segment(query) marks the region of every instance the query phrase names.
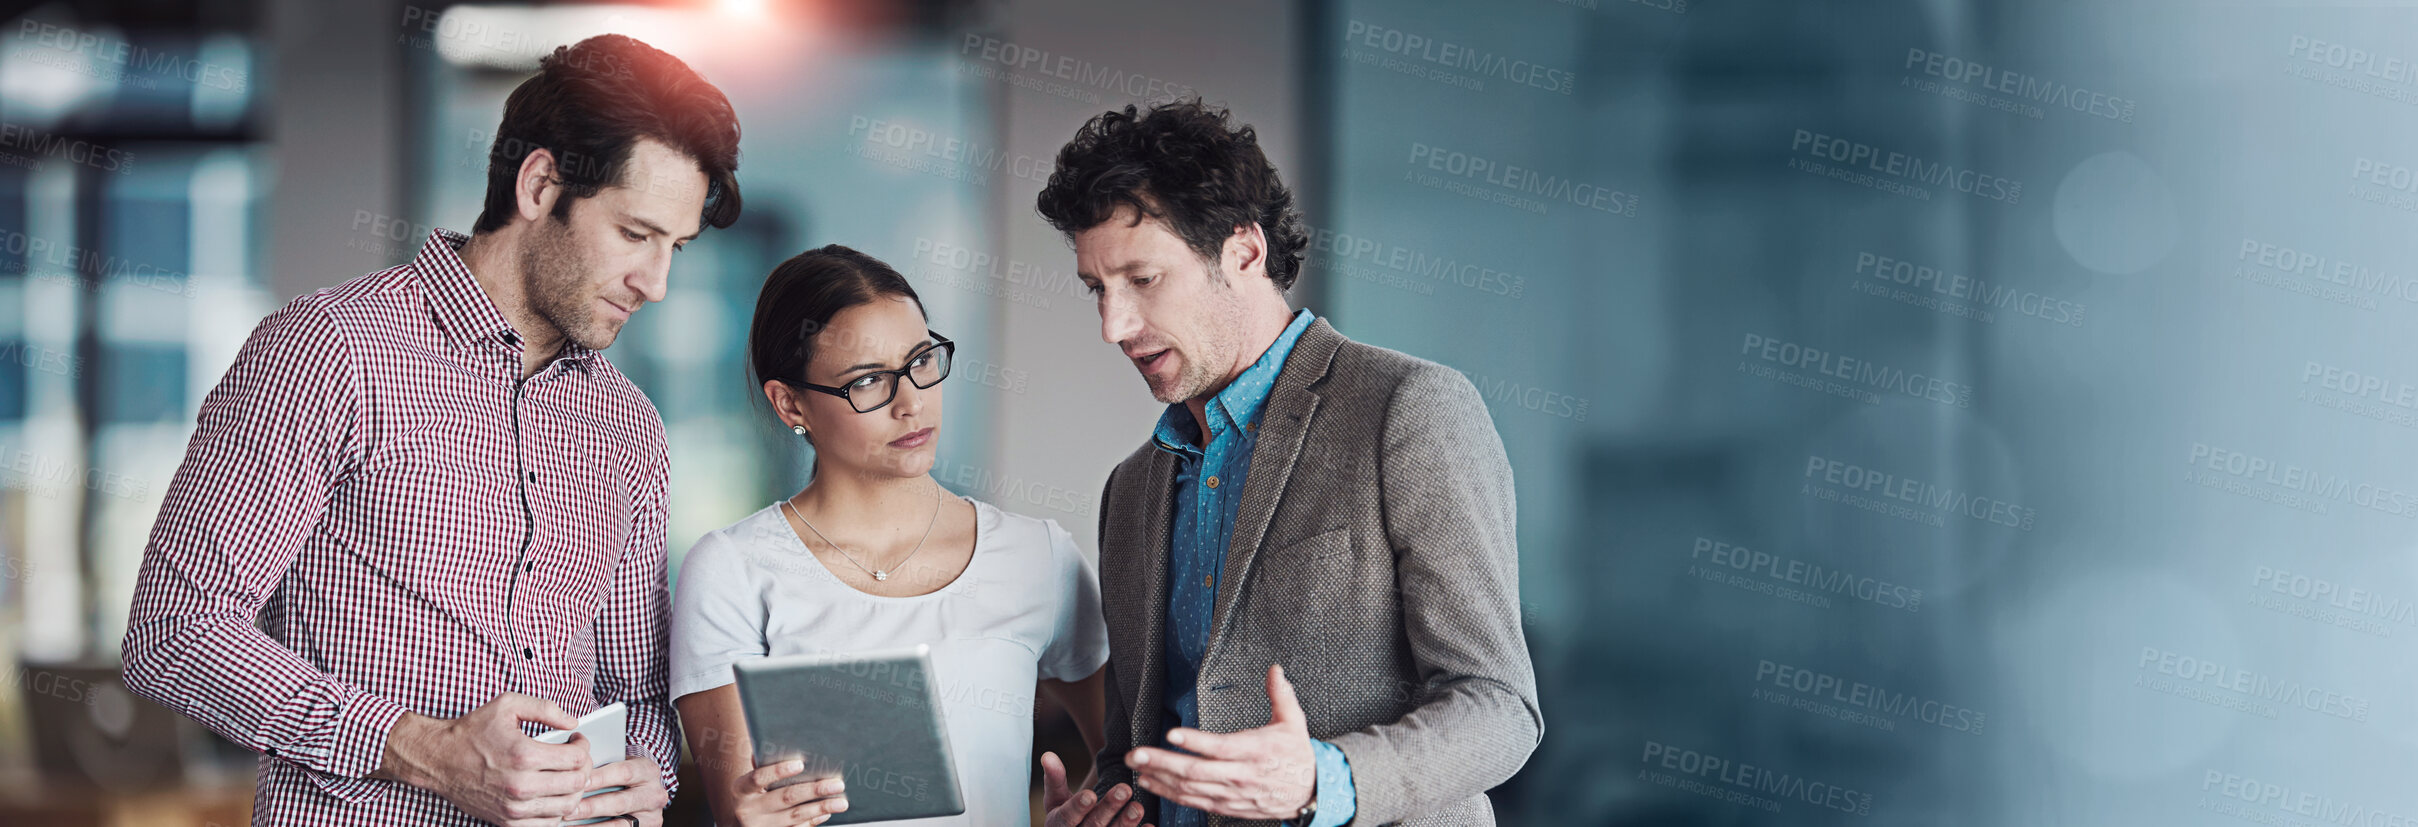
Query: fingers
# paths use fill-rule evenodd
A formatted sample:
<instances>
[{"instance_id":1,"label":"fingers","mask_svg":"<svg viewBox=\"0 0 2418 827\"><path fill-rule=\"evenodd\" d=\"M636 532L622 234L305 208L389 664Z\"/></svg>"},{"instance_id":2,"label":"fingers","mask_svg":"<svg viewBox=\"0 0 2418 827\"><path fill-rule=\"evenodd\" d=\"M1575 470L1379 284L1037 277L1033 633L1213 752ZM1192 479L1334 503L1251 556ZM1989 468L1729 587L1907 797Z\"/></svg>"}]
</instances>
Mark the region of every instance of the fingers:
<instances>
[{"instance_id":1,"label":"fingers","mask_svg":"<svg viewBox=\"0 0 2418 827\"><path fill-rule=\"evenodd\" d=\"M649 756L632 756L624 760L594 768L588 780L591 790L616 786L638 786L650 783L660 785L662 776L659 765Z\"/></svg>"},{"instance_id":2,"label":"fingers","mask_svg":"<svg viewBox=\"0 0 2418 827\"><path fill-rule=\"evenodd\" d=\"M1204 796L1225 796L1234 793L1234 787L1226 782L1179 776L1163 773L1138 773L1136 782L1141 788L1159 796L1164 800L1169 800L1199 809L1205 809L1193 801Z\"/></svg>"},{"instance_id":3,"label":"fingers","mask_svg":"<svg viewBox=\"0 0 2418 827\"><path fill-rule=\"evenodd\" d=\"M818 825L835 814L848 810L849 804L844 794L845 785L841 778L802 781L768 792L742 792L736 811L742 815L767 815L772 823ZM803 762L792 761L768 766L762 769L779 770L786 764L799 764ZM759 819L747 818L746 823L760 823Z\"/></svg>"},{"instance_id":4,"label":"fingers","mask_svg":"<svg viewBox=\"0 0 2418 827\"><path fill-rule=\"evenodd\" d=\"M581 800L579 791L559 795L523 796L513 792L508 781L506 793L514 799L503 804L505 820L509 823L558 823L566 818L578 805Z\"/></svg>"},{"instance_id":5,"label":"fingers","mask_svg":"<svg viewBox=\"0 0 2418 827\"><path fill-rule=\"evenodd\" d=\"M804 762L798 758L762 766L742 777L740 788L741 793L761 793L769 789L771 785L783 779L804 772Z\"/></svg>"},{"instance_id":6,"label":"fingers","mask_svg":"<svg viewBox=\"0 0 2418 827\"><path fill-rule=\"evenodd\" d=\"M1181 772L1165 766L1137 773L1138 779L1151 782L1144 787L1154 792L1173 787L1220 787L1233 786L1257 773L1252 765L1240 762L1218 761L1202 761Z\"/></svg>"},{"instance_id":7,"label":"fingers","mask_svg":"<svg viewBox=\"0 0 2418 827\"><path fill-rule=\"evenodd\" d=\"M551 700L518 693L507 692L499 695L488 705L515 723L525 721L540 723L552 728L570 730L578 727L578 717L569 715Z\"/></svg>"},{"instance_id":8,"label":"fingers","mask_svg":"<svg viewBox=\"0 0 2418 827\"><path fill-rule=\"evenodd\" d=\"M576 719L569 718L551 701L515 693L503 693L480 711L465 718L461 731L472 742L482 745L478 751L491 756L500 754L509 769L526 772L586 770L590 765L589 745L585 737L575 734L565 744L549 744L529 738L519 726L521 721L532 721L564 728L576 727ZM484 721L475 720L480 713L492 710Z\"/></svg>"},{"instance_id":9,"label":"fingers","mask_svg":"<svg viewBox=\"0 0 2418 827\"><path fill-rule=\"evenodd\" d=\"M1045 827L1077 827L1088 815L1097 797L1090 789L1076 792L1067 800L1054 807L1045 808Z\"/></svg>"},{"instance_id":10,"label":"fingers","mask_svg":"<svg viewBox=\"0 0 2418 827\"><path fill-rule=\"evenodd\" d=\"M568 818L574 820L597 816L608 816L659 811L669 804L668 791L664 788L659 769L651 757L634 756L626 760L598 768L590 772L582 792L619 787L627 789L583 798Z\"/></svg>"},{"instance_id":11,"label":"fingers","mask_svg":"<svg viewBox=\"0 0 2418 827\"><path fill-rule=\"evenodd\" d=\"M1136 773L1136 785L1165 799L1196 808L1223 812L1226 801L1235 797L1260 771L1256 760L1228 760L1198 757L1154 748L1136 748L1128 759ZM1206 803L1219 804L1216 808L1206 807Z\"/></svg>"},{"instance_id":12,"label":"fingers","mask_svg":"<svg viewBox=\"0 0 2418 827\"><path fill-rule=\"evenodd\" d=\"M760 814L774 816L776 823L795 824L819 823L831 814L846 810L848 805L844 796L845 784L839 777L806 780L769 791L740 791L736 811L741 814ZM764 769L779 769L781 765L775 764Z\"/></svg>"},{"instance_id":13,"label":"fingers","mask_svg":"<svg viewBox=\"0 0 2418 827\"><path fill-rule=\"evenodd\" d=\"M1159 796L1160 800L1207 812L1233 816L1260 818L1267 815L1253 813L1253 793L1244 789L1243 779L1205 779L1198 777L1176 777L1161 775L1146 775L1138 779L1143 788Z\"/></svg>"},{"instance_id":14,"label":"fingers","mask_svg":"<svg viewBox=\"0 0 2418 827\"><path fill-rule=\"evenodd\" d=\"M590 769L591 761L588 742L582 737L576 737L564 744L548 744L523 737L515 726L508 737L512 739L511 753L516 769L535 772L580 772Z\"/></svg>"},{"instance_id":15,"label":"fingers","mask_svg":"<svg viewBox=\"0 0 2418 827\"><path fill-rule=\"evenodd\" d=\"M811 802L842 802L838 808L826 812L837 812L845 809L845 786L843 780L837 777L797 783L774 792L771 803L773 809L796 809L799 805Z\"/></svg>"},{"instance_id":16,"label":"fingers","mask_svg":"<svg viewBox=\"0 0 2418 827\"><path fill-rule=\"evenodd\" d=\"M1045 808L1045 827L1077 827L1086 819L1097 800L1098 796L1088 789L1074 792L1070 798L1054 807Z\"/></svg>"},{"instance_id":17,"label":"fingers","mask_svg":"<svg viewBox=\"0 0 2418 827\"><path fill-rule=\"evenodd\" d=\"M1130 750L1126 759L1128 764L1134 771L1134 782L1136 786L1165 797L1181 779L1180 775L1170 771L1173 762L1166 759L1177 757L1173 752L1152 748L1142 747Z\"/></svg>"},{"instance_id":18,"label":"fingers","mask_svg":"<svg viewBox=\"0 0 2418 827\"><path fill-rule=\"evenodd\" d=\"M601 816L614 816L661 811L668 803L668 797L659 781L652 785L634 785L620 791L581 798L565 819L574 821ZM606 784L599 788L608 788L614 785Z\"/></svg>"},{"instance_id":19,"label":"fingers","mask_svg":"<svg viewBox=\"0 0 2418 827\"><path fill-rule=\"evenodd\" d=\"M1046 827L1136 827L1145 812L1129 785L1120 783L1111 788L1107 796L1103 797L1088 789L1079 791L1060 806L1051 810L1047 815Z\"/></svg>"},{"instance_id":20,"label":"fingers","mask_svg":"<svg viewBox=\"0 0 2418 827\"><path fill-rule=\"evenodd\" d=\"M1236 758L1250 753L1254 740L1250 731L1229 734L1213 733L1190 728L1179 728L1168 731L1167 742L1196 754L1218 758Z\"/></svg>"},{"instance_id":21,"label":"fingers","mask_svg":"<svg viewBox=\"0 0 2418 827\"><path fill-rule=\"evenodd\" d=\"M1284 674L1280 664L1271 664L1266 680L1266 689L1271 705L1270 725L1284 724L1301 726L1306 729L1306 718L1293 687Z\"/></svg>"},{"instance_id":22,"label":"fingers","mask_svg":"<svg viewBox=\"0 0 2418 827\"><path fill-rule=\"evenodd\" d=\"M783 818L794 824L819 824L836 814L844 812L849 808L849 801L843 796L834 795L814 799L795 804L781 811ZM808 787L813 785L799 784L794 787Z\"/></svg>"},{"instance_id":23,"label":"fingers","mask_svg":"<svg viewBox=\"0 0 2418 827\"><path fill-rule=\"evenodd\" d=\"M1073 795L1068 788L1066 780L1066 772L1063 762L1052 752L1046 752L1040 757L1044 776L1044 809L1054 809Z\"/></svg>"},{"instance_id":24,"label":"fingers","mask_svg":"<svg viewBox=\"0 0 2418 827\"><path fill-rule=\"evenodd\" d=\"M503 796L517 800L545 800L549 798L564 798L591 791L585 771L514 771L503 776ZM553 815L562 815L572 809L567 803Z\"/></svg>"},{"instance_id":25,"label":"fingers","mask_svg":"<svg viewBox=\"0 0 2418 827\"><path fill-rule=\"evenodd\" d=\"M1136 747L1129 752L1127 763L1138 772L1153 772L1181 777L1191 775L1209 760L1153 747Z\"/></svg>"},{"instance_id":26,"label":"fingers","mask_svg":"<svg viewBox=\"0 0 2418 827\"><path fill-rule=\"evenodd\" d=\"M1131 801L1133 794L1131 788L1125 784L1118 784L1110 790L1106 797L1095 799L1090 791L1086 791L1081 795L1088 812L1081 822L1081 827L1110 827L1120 814L1120 809L1133 808L1138 819L1140 803Z\"/></svg>"},{"instance_id":27,"label":"fingers","mask_svg":"<svg viewBox=\"0 0 2418 827\"><path fill-rule=\"evenodd\" d=\"M515 768L504 776L502 792L509 798L522 800L574 795L593 788L588 782L591 773L585 768L586 756L582 752L572 767L546 766L547 759L558 746L527 742L513 746L509 757Z\"/></svg>"},{"instance_id":28,"label":"fingers","mask_svg":"<svg viewBox=\"0 0 2418 827\"><path fill-rule=\"evenodd\" d=\"M501 827L559 827L563 820L557 816L535 816L537 817L508 819L500 822Z\"/></svg>"}]
</instances>

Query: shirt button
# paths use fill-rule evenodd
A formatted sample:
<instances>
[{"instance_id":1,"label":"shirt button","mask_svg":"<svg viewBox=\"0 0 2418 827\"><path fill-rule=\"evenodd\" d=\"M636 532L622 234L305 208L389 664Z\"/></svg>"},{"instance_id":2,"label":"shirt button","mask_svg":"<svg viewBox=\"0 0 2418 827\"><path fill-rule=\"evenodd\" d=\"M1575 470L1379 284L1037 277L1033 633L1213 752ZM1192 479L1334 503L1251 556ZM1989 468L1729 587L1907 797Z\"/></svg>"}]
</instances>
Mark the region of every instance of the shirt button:
<instances>
[{"instance_id":1,"label":"shirt button","mask_svg":"<svg viewBox=\"0 0 2418 827\"><path fill-rule=\"evenodd\" d=\"M1205 481L1205 485L1211 489L1217 489L1220 483L1218 477L1214 476L1208 476Z\"/></svg>"},{"instance_id":2,"label":"shirt button","mask_svg":"<svg viewBox=\"0 0 2418 827\"><path fill-rule=\"evenodd\" d=\"M526 481L533 483L537 481L537 474L533 471L526 472Z\"/></svg>"},{"instance_id":3,"label":"shirt button","mask_svg":"<svg viewBox=\"0 0 2418 827\"><path fill-rule=\"evenodd\" d=\"M524 653L525 659L533 659L534 657L533 649L529 648L524 648Z\"/></svg>"},{"instance_id":4,"label":"shirt button","mask_svg":"<svg viewBox=\"0 0 2418 827\"><path fill-rule=\"evenodd\" d=\"M533 570L533 561L524 561L524 570L525 572Z\"/></svg>"},{"instance_id":5,"label":"shirt button","mask_svg":"<svg viewBox=\"0 0 2418 827\"><path fill-rule=\"evenodd\" d=\"M1213 578L1209 576L1204 576L1203 581L1203 588L1213 588Z\"/></svg>"}]
</instances>

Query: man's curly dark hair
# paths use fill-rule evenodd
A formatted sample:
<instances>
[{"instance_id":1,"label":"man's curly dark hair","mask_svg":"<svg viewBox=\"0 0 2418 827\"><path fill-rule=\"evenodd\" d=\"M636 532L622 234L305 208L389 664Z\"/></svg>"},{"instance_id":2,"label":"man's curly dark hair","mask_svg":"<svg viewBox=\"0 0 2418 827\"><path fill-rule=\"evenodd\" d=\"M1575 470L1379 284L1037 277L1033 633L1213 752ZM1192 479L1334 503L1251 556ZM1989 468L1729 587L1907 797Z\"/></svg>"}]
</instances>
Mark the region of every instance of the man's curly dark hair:
<instances>
[{"instance_id":1,"label":"man's curly dark hair","mask_svg":"<svg viewBox=\"0 0 2418 827\"><path fill-rule=\"evenodd\" d=\"M1106 112L1087 122L1057 156L1053 173L1037 199L1038 211L1067 238L1107 221L1120 205L1130 205L1143 215L1160 220L1207 262L1217 262L1223 245L1239 226L1257 223L1267 240L1266 273L1280 291L1288 290L1298 276L1308 235L1293 197L1263 153L1251 126L1230 127L1228 110L1206 106L1196 97L1157 105L1143 115L1132 105Z\"/></svg>"}]
</instances>

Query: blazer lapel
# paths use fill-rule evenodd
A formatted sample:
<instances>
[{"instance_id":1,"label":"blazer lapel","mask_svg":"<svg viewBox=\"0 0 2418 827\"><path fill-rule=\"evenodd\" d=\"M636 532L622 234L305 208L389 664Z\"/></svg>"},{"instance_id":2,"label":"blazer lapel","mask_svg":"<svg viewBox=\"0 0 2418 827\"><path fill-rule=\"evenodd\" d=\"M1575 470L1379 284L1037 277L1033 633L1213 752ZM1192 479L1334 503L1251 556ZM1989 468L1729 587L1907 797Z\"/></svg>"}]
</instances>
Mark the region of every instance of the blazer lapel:
<instances>
[{"instance_id":1,"label":"blazer lapel","mask_svg":"<svg viewBox=\"0 0 2418 827\"><path fill-rule=\"evenodd\" d=\"M1249 461L1249 468L1213 611L1210 644L1203 663L1215 657L1225 637L1233 613L1297 461L1321 397L1312 387L1326 375L1332 359L1343 340L1322 317L1301 333L1272 386L1264 409L1256 420L1257 440Z\"/></svg>"},{"instance_id":2,"label":"blazer lapel","mask_svg":"<svg viewBox=\"0 0 2418 827\"><path fill-rule=\"evenodd\" d=\"M1133 484L1142 497L1138 524L1143 535L1127 546L1141 557L1130 562L1141 579L1137 586L1114 598L1128 604L1121 616L1131 619L1127 626L1138 630L1140 638L1119 642L1120 650L1140 653L1137 699L1130 715L1136 746L1157 744L1164 686L1166 618L1170 591L1168 586L1176 465L1175 457L1163 450L1152 448L1145 479Z\"/></svg>"}]
</instances>

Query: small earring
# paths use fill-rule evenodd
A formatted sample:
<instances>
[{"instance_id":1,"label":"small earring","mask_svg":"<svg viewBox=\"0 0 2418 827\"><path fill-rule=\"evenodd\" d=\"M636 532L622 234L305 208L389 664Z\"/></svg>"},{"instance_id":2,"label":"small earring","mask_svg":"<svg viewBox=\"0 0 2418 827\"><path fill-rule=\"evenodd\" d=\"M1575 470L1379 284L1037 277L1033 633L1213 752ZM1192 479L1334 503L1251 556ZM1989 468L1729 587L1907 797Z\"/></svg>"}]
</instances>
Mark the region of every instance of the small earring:
<instances>
[{"instance_id":1,"label":"small earring","mask_svg":"<svg viewBox=\"0 0 2418 827\"><path fill-rule=\"evenodd\" d=\"M806 429L801 425L793 425L791 429L796 435L803 436L806 434Z\"/></svg>"}]
</instances>

